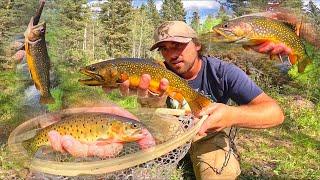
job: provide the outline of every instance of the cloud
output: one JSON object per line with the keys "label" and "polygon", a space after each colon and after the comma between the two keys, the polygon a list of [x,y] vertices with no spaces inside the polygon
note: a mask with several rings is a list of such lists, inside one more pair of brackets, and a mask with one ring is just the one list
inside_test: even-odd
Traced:
{"label": "cloud", "polygon": [[[218,2],[214,1],[207,1],[191,0],[184,0],[186,1],[182,1],[184,7],[186,11],[192,9],[215,9],[220,7],[220,4]],[[155,1],[157,10],[160,10],[163,3],[162,1]]]}
{"label": "cloud", "polygon": [[155,2],[156,6],[156,9],[159,11],[160,10],[163,3],[162,1],[157,1]]}
{"label": "cloud", "polygon": [[187,1],[182,1],[184,6],[185,10],[194,9],[212,9],[219,8],[220,6],[220,4],[218,2],[214,1],[200,1],[191,0]]}

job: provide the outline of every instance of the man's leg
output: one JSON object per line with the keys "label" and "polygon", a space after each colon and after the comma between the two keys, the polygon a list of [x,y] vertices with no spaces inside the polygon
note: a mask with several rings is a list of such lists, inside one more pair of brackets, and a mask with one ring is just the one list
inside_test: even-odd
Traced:
{"label": "man's leg", "polygon": [[[197,180],[224,179],[235,179],[239,176],[241,172],[240,168],[239,163],[234,153],[228,153],[229,149],[230,149],[229,144],[229,139],[225,132],[217,132],[219,133],[209,134],[205,137],[199,139],[195,139],[191,146],[190,150],[190,154],[191,160],[193,164],[193,167]],[[225,159],[229,159],[224,168]],[[223,168],[222,172],[219,174],[220,169]]]}

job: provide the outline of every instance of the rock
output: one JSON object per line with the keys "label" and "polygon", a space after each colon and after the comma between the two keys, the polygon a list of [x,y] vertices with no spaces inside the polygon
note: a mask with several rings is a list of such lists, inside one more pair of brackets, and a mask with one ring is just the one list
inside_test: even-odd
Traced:
{"label": "rock", "polygon": [[16,62],[14,63],[18,63],[17,64],[22,62],[24,58],[25,54],[25,51],[24,50],[20,50],[16,52],[12,57],[12,59]]}
{"label": "rock", "polygon": [[14,42],[10,44],[10,48],[13,50],[18,51],[24,49],[24,41],[20,40],[16,40],[18,41],[14,41]]}
{"label": "rock", "polygon": [[30,114],[41,112],[45,112],[46,110],[46,106],[42,105],[39,103],[40,97],[40,93],[33,84],[32,86],[27,87],[24,92],[25,96],[23,103],[24,106],[26,106],[25,110],[26,109],[31,111],[29,112],[28,110],[28,113],[32,113]]}

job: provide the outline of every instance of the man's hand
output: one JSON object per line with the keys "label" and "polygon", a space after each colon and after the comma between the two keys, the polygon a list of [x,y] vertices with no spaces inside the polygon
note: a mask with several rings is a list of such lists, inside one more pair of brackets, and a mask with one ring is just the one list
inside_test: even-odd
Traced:
{"label": "man's hand", "polygon": [[270,56],[275,55],[287,55],[291,53],[292,51],[291,49],[286,46],[286,45],[282,43],[276,44],[272,42],[265,42],[258,45],[250,46],[248,47],[250,48],[257,52],[265,54],[270,54]]}
{"label": "man's hand", "polygon": [[77,157],[82,157],[97,156],[101,158],[113,157],[120,153],[123,148],[123,144],[119,143],[111,143],[107,144],[107,143],[104,144],[96,142],[88,144],[82,143],[74,139],[72,136],[68,135],[62,136],[56,131],[50,131],[48,135],[49,135],[49,141],[53,149],[60,152],[67,152],[71,154],[72,156]]}
{"label": "man's hand", "polygon": [[232,119],[230,111],[231,112],[233,107],[220,103],[212,103],[212,104],[206,107],[201,111],[199,115],[201,116],[206,115],[208,115],[207,119],[204,122],[201,127],[199,132],[197,133],[201,136],[205,136],[206,135],[206,131],[214,131],[212,132],[220,131],[233,125],[232,123],[233,117]]}
{"label": "man's hand", "polygon": [[[154,94],[149,91],[150,84],[151,80],[151,76],[148,74],[143,74],[140,79],[139,86],[135,89],[130,88],[129,80],[126,81],[121,84],[119,88],[120,92],[123,96],[136,95],[138,96],[138,101],[142,106],[149,107],[163,107],[167,98],[167,94],[165,92],[169,85],[169,84],[168,80],[164,78],[162,79],[161,80],[158,88],[159,94]],[[106,92],[109,92],[111,89],[103,87]]]}

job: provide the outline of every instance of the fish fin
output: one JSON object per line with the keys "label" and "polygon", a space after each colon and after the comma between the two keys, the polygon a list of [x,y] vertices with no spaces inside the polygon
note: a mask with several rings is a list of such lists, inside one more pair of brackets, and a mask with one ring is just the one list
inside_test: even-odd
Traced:
{"label": "fish fin", "polygon": [[266,39],[252,39],[246,38],[242,38],[234,42],[240,44],[245,44],[246,46],[251,45],[257,45],[263,43],[267,41]]}
{"label": "fish fin", "polygon": [[97,145],[103,146],[104,145],[112,143],[116,142],[118,142],[112,139],[110,139],[98,138],[96,142],[94,143]]}
{"label": "fish fin", "polygon": [[40,96],[40,101],[38,101],[42,104],[51,104],[55,103],[55,101],[53,97],[52,97],[50,93],[49,92],[49,96],[45,97],[44,96]]}
{"label": "fish fin", "polygon": [[35,81],[32,74],[31,70],[29,70],[30,77],[34,83],[35,86],[38,91],[40,91],[40,87]]}
{"label": "fish fin", "polygon": [[212,103],[212,100],[205,96],[197,92],[194,93],[197,93],[196,98],[192,99],[194,100],[188,101],[188,103],[192,111],[195,115],[198,115],[203,108],[206,107]]}
{"label": "fish fin", "polygon": [[309,59],[311,58],[307,56],[307,57],[302,60],[303,61],[298,62],[298,72],[300,73],[304,72],[305,69],[307,65],[312,63],[311,59]]}
{"label": "fish fin", "polygon": [[290,54],[289,57],[290,63],[293,65],[297,63],[298,56],[294,54]]}
{"label": "fish fin", "polygon": [[95,144],[98,146],[103,146],[111,143],[107,141],[97,141]]}
{"label": "fish fin", "polygon": [[183,95],[179,92],[177,91],[169,91],[168,93],[169,97],[170,97],[178,101],[180,105],[183,103],[184,99]]}
{"label": "fish fin", "polygon": [[301,30],[303,25],[302,21],[304,20],[301,20],[300,23],[296,24],[295,28],[295,32],[298,37],[300,37],[301,33]]}

